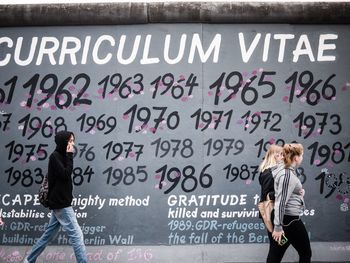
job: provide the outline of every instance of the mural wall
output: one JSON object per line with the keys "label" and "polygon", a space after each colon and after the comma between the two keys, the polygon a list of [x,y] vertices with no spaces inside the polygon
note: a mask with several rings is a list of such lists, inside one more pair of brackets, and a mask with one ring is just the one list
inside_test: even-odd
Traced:
{"label": "mural wall", "polygon": [[[2,159],[0,166],[0,186],[1,246],[31,246],[43,233],[50,211],[38,204],[37,193],[47,169],[48,157],[54,149],[54,135],[59,130],[71,130],[77,135],[74,162],[74,207],[88,246],[131,246],[241,244],[266,243],[268,239],[264,225],[258,217],[257,205],[260,193],[258,166],[269,145],[275,143],[281,145],[295,141],[304,144],[304,160],[297,173],[305,189],[306,210],[303,217],[312,242],[349,242],[350,141],[349,136],[350,87],[349,66],[350,31],[348,26],[314,25],[251,25],[153,24],[155,25],[0,28],[0,151]],[[64,232],[60,232],[54,244],[67,245],[69,240]]]}

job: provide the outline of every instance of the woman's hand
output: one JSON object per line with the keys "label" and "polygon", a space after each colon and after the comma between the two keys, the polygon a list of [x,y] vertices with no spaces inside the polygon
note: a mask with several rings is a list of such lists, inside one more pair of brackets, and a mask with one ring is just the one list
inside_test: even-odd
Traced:
{"label": "woman's hand", "polygon": [[303,189],[300,190],[300,194],[303,198],[305,194],[305,190]]}
{"label": "woman's hand", "polygon": [[280,232],[273,231],[272,236],[274,240],[278,243],[280,243],[282,236],[284,233],[284,231],[280,231]]}

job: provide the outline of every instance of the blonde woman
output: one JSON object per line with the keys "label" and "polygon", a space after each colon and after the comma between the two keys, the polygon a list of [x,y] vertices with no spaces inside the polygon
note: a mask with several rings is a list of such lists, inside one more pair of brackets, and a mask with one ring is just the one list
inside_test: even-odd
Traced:
{"label": "blonde woman", "polygon": [[310,263],[312,254],[309,237],[303,222],[301,221],[300,216],[303,212],[304,208],[304,201],[303,197],[305,192],[302,187],[302,185],[296,173],[297,167],[302,163],[304,151],[301,144],[294,143],[284,145],[283,149],[284,161],[284,165],[280,165],[273,169],[272,170],[274,181],[275,196],[274,229],[272,236],[275,244],[269,252],[268,261],[270,263],[280,263],[286,250],[291,245],[296,249],[299,255],[299,263]]}
{"label": "blonde woman", "polygon": [[265,201],[267,197],[267,194],[269,194],[271,200],[275,200],[274,193],[274,183],[271,171],[271,168],[275,166],[280,162],[282,161],[283,157],[283,148],[280,146],[273,144],[271,144],[262,162],[259,167],[260,174],[259,177],[259,182],[261,186],[261,194],[260,199],[261,201]]}
{"label": "blonde woman", "polygon": [[[261,191],[260,200],[263,201],[267,200],[267,196],[269,195],[270,200],[275,200],[274,181],[271,169],[272,169],[282,162],[283,165],[283,147],[273,144],[268,148],[268,149],[262,162],[259,167],[260,174],[259,177],[259,182],[261,186]],[[275,249],[272,248],[278,244],[274,241],[272,237],[272,233],[267,230],[270,243],[269,253]],[[271,217],[272,222],[273,220],[274,212],[272,210]]]}

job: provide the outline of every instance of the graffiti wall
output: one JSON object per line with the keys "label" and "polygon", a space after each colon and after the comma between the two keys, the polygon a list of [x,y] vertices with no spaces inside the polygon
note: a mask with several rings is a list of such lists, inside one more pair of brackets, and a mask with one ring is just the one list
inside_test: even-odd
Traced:
{"label": "graffiti wall", "polygon": [[[297,173],[306,191],[306,208],[303,217],[312,242],[349,242],[350,141],[349,134],[350,89],[349,64],[350,33],[348,26],[313,25],[309,26],[269,25],[155,24],[151,25],[65,27],[0,28],[0,149],[2,160],[0,164],[0,186],[1,246],[31,246],[44,230],[51,212],[39,204],[37,193],[47,169],[48,157],[54,149],[54,135],[59,130],[71,130],[76,136],[73,177],[74,181],[74,208],[83,231],[86,245],[93,246],[225,245],[267,243],[268,239],[264,225],[258,216],[257,205],[260,193],[258,167],[269,145],[275,143],[281,145],[295,141],[303,144],[305,151],[304,160]],[[59,246],[68,244],[67,235],[62,230],[54,243]]]}

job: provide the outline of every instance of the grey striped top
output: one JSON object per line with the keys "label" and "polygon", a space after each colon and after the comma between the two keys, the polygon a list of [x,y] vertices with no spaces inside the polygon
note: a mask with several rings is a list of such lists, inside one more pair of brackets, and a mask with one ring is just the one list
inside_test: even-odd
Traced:
{"label": "grey striped top", "polygon": [[285,168],[284,164],[281,163],[274,167],[271,168],[274,180],[275,198],[275,205],[274,230],[278,232],[282,231],[283,221],[284,215],[300,216],[305,208],[303,196],[301,195],[302,185],[293,167]]}

